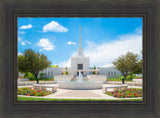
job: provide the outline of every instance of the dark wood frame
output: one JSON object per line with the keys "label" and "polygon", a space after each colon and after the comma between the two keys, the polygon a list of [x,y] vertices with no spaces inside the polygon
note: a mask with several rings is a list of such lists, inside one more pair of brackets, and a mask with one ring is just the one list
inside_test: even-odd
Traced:
{"label": "dark wood frame", "polygon": [[[159,23],[159,1],[121,1],[117,2],[106,1],[93,2],[89,1],[69,1],[65,2],[61,1],[60,2],[48,1],[36,1],[20,2],[16,1],[10,1],[1,2],[2,7],[1,24],[1,31],[2,29],[1,38],[1,82],[1,99],[2,117],[67,117],[120,117],[159,117],[159,108],[160,96],[158,84],[160,83],[159,78],[160,77],[159,70],[159,58],[160,56],[158,47],[160,46],[159,39]],[[19,102],[15,101],[16,96],[15,85],[16,85],[17,69],[16,65],[17,55],[16,27],[15,17],[20,16],[34,16],[32,17],[42,16],[47,16],[74,17],[78,17],[82,16],[85,17],[101,17],[105,16],[112,17],[123,17],[121,16],[130,17],[143,17],[144,24],[143,25],[143,50],[144,54],[143,55],[144,61],[143,65],[144,91],[144,101],[140,102],[118,102],[113,101],[85,102],[79,101],[74,102],[70,101],[66,102],[61,101],[57,102],[41,102],[43,101],[35,102]]]}

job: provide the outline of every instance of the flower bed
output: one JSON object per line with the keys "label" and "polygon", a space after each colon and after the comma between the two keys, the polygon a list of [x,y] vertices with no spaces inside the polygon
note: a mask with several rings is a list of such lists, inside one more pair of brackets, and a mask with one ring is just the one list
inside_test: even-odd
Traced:
{"label": "flower bed", "polygon": [[143,79],[141,78],[135,78],[138,79]]}
{"label": "flower bed", "polygon": [[114,97],[121,98],[129,98],[142,97],[143,93],[142,95],[142,89],[131,88],[131,89],[124,90],[120,91],[111,92],[107,92],[106,94]]}
{"label": "flower bed", "polygon": [[24,87],[22,88],[18,88],[17,92],[19,96],[20,95],[34,96],[45,96],[53,93],[52,92],[37,90],[32,89],[34,88],[28,87]]}

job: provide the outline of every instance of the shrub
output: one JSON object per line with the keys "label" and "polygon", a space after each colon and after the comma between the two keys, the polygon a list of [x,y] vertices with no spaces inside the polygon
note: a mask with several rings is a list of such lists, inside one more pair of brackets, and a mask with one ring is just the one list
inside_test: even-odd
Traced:
{"label": "shrub", "polygon": [[31,81],[33,81],[37,79],[35,78],[28,78],[30,82]]}
{"label": "shrub", "polygon": [[28,78],[30,81],[30,79],[34,79],[35,78],[34,74],[33,74],[29,72],[28,72],[26,73],[25,74],[25,78]]}
{"label": "shrub", "polygon": [[135,78],[136,78],[136,75],[131,73],[131,74],[126,77],[126,80],[131,81]]}
{"label": "shrub", "polygon": [[68,71],[65,71],[65,75],[68,75]]}
{"label": "shrub", "polygon": [[40,73],[39,75],[41,79],[44,74],[45,76],[45,73]]}

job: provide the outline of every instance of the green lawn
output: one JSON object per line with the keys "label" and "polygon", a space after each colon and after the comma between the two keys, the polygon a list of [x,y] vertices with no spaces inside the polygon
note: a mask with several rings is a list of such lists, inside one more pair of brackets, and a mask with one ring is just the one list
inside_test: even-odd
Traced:
{"label": "green lawn", "polygon": [[[107,81],[122,81],[122,79],[116,78],[107,78]],[[129,82],[133,80],[126,80],[124,81],[129,81]]]}
{"label": "green lawn", "polygon": [[18,101],[142,101],[142,99],[118,99],[114,100],[110,99],[58,99],[44,98],[38,98],[24,97],[19,97],[18,95]]}

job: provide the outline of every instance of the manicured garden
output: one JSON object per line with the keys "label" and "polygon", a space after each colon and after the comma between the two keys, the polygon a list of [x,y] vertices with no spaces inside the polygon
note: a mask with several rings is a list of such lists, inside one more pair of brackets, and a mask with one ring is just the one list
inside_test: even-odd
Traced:
{"label": "manicured garden", "polygon": [[32,89],[34,88],[28,87],[24,87],[22,88],[18,88],[17,93],[19,95],[33,96],[45,96],[53,93],[52,92],[37,90]]}
{"label": "manicured garden", "polygon": [[142,89],[132,88],[129,89],[120,91],[111,92],[107,92],[106,94],[117,98],[133,98],[142,97],[143,95]]}

